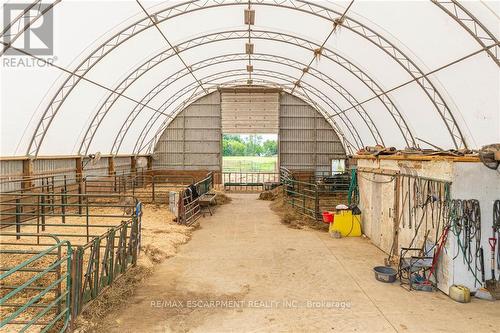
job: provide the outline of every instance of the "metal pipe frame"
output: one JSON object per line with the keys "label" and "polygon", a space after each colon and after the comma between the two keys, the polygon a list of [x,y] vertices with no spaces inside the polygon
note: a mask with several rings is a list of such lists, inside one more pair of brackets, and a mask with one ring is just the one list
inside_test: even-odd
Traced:
{"label": "metal pipe frame", "polygon": [[[203,60],[191,66],[193,71],[207,68],[214,65],[236,61],[242,61],[247,60],[246,54],[233,54],[217,56]],[[127,117],[115,139],[111,151],[112,155],[117,153],[125,136],[136,117],[142,112],[143,108],[138,104]],[[312,76],[320,80],[329,86],[342,96],[353,107],[358,101],[344,89],[334,80],[328,76],[323,74],[315,69],[311,69]],[[187,75],[186,71],[183,69],[169,77],[158,84],[141,99],[141,104],[146,105],[156,96],[173,82],[178,79]],[[302,64],[286,57],[276,56],[265,54],[254,54],[254,60],[259,61],[275,63],[291,67],[300,71],[304,68]],[[362,119],[364,119],[367,126],[376,142],[384,144],[383,140],[375,125],[365,110],[362,109],[357,111]],[[339,110],[341,109],[333,102],[331,103]],[[367,114],[365,119],[362,114]],[[340,116],[343,114],[335,112]],[[367,117],[371,122],[366,121]],[[88,150],[84,151],[86,155]],[[160,109],[162,111],[163,105]]]}
{"label": "metal pipe frame", "polygon": [[[432,2],[441,9],[453,19],[476,40],[479,45],[482,46],[494,62],[500,67],[500,49],[499,42],[495,35],[490,31],[469,11],[461,4],[455,0],[432,0]],[[487,48],[488,45],[496,44],[495,48]]]}
{"label": "metal pipe frame", "polygon": [[[356,129],[349,126],[349,117],[345,120],[341,118],[342,122],[345,124],[356,144],[356,145],[351,144],[345,137],[342,130],[334,120],[326,117],[327,112],[306,94],[297,93],[296,96],[305,100],[311,105],[317,109],[330,124],[334,130],[340,137],[344,138],[344,144],[348,141],[348,145],[359,149],[363,144],[359,135]],[[177,106],[172,114],[176,115],[180,112],[182,107],[184,107],[190,103],[203,96],[201,93],[197,93],[192,84],[190,84],[176,92],[162,107],[166,106],[167,108],[180,98],[194,91],[192,95]],[[134,148],[134,151],[142,151],[143,146],[142,145],[149,132],[159,118],[152,115],[142,130]],[[220,73],[212,74],[205,78],[211,82],[224,78],[235,76],[228,73],[236,73],[240,74],[239,70],[232,70],[230,71],[224,71]],[[267,71],[267,77],[272,76],[268,73],[278,74],[273,76],[274,79],[284,80],[292,85],[293,83],[293,77],[286,75],[285,79],[279,76],[285,76],[285,74],[275,72]],[[329,102],[325,100],[331,100],[320,92],[313,92],[313,94],[323,100],[324,103],[330,106]],[[170,116],[162,123],[166,125],[168,120],[173,120],[176,116]],[[169,104],[165,104],[171,100],[174,100]],[[273,81],[268,81],[265,82],[268,84]],[[214,91],[218,88],[216,85]],[[287,91],[291,91],[293,87]]]}
{"label": "metal pipe frame", "polygon": [[[165,102],[162,107],[166,106],[167,108],[180,98],[188,94],[194,90],[193,95],[187,100],[178,105],[172,114],[175,116],[168,117],[162,124],[167,127],[169,120],[173,120],[178,113],[189,103],[203,96],[197,92],[191,83],[185,87],[181,89]],[[142,130],[140,135],[134,148],[134,152],[140,152],[143,147],[143,142],[156,122],[160,118],[152,115]],[[293,77],[282,73],[266,70],[259,70],[258,73],[254,70],[255,75],[260,74],[260,75],[273,80],[282,80],[290,84],[294,84],[295,81]],[[235,75],[241,74],[241,70],[229,70],[207,76],[205,79],[209,80],[209,82],[213,82],[216,80],[234,76]],[[348,126],[349,119],[340,118],[341,120],[348,129],[356,143],[356,149],[358,149],[364,145],[356,129]],[[311,93],[323,101],[330,109],[333,102],[330,98],[322,93],[322,92],[304,84],[302,89],[311,89]],[[308,95],[302,96],[299,94],[295,94],[308,102],[312,105],[316,106],[316,109],[328,120],[324,114],[329,114],[315,102],[310,99]],[[330,118],[330,123],[338,135],[346,140],[343,132],[333,119]],[[170,104],[165,104],[170,101]],[[360,142],[357,141],[359,137]]]}
{"label": "metal pipe frame", "polygon": [[[311,93],[324,102],[330,109],[333,102],[330,98],[315,88],[304,83],[300,88],[304,92],[303,94],[297,93],[296,89],[294,93],[319,111],[332,126],[337,135],[343,139],[345,148],[352,152],[352,148],[358,149],[363,145],[362,140],[359,144],[354,134],[357,131],[351,132],[351,136],[356,141],[355,145],[349,142],[336,122],[331,118],[325,117],[326,111],[315,101],[310,98],[307,92]],[[189,104],[202,96],[202,94],[195,91],[191,97],[179,104],[171,114],[174,115],[165,120],[153,138],[144,145],[145,138],[147,137],[149,132],[160,117],[154,115],[150,118],[142,130],[134,148],[134,153],[140,153],[146,146],[154,142],[155,138],[162,133],[164,129],[168,126],[169,120],[173,120],[178,113]],[[277,80],[281,80],[291,85],[291,88],[283,86],[284,90],[291,93],[293,89],[295,82],[294,78],[288,75],[282,73],[265,70],[254,71],[254,75],[261,76],[272,79],[269,81]],[[241,75],[241,70],[233,70],[231,71],[226,71],[210,76],[211,82],[220,79]],[[174,96],[179,95],[184,96],[197,88],[190,84],[179,91]]]}
{"label": "metal pipe frame", "polygon": [[[246,0],[192,0],[163,9],[151,14],[156,20],[151,20],[149,16],[139,20],[123,29],[103,43],[81,62],[73,71],[73,75],[69,75],[53,97],[38,123],[29,144],[27,155],[36,156],[39,150],[48,129],[61,106],[74,88],[86,73],[105,56],[117,47],[139,33],[151,27],[174,17],[205,9],[236,5],[248,5]],[[444,122],[456,148],[467,147],[465,139],[455,117],[445,101],[430,79],[424,76],[424,72],[402,51],[387,39],[367,26],[345,15],[342,25],[343,28],[349,30],[372,43],[389,56],[407,71],[410,76],[419,84],[433,104]],[[308,14],[333,22],[342,14],[337,11],[317,4],[304,1],[282,0],[256,0],[251,3],[255,6],[270,6],[299,11]]]}
{"label": "metal pipe frame", "polygon": [[[118,93],[122,93],[140,77],[156,66],[175,55],[174,50],[168,49],[154,56],[131,72],[126,78],[122,80],[116,89],[117,94],[110,94],[95,114],[91,123],[87,129],[80,145],[79,154],[88,154],[89,146],[98,127],[104,117],[120,96]],[[350,62],[344,57],[326,48],[324,50],[324,57],[339,65],[353,75],[369,88],[375,95],[379,95],[383,91],[377,83],[358,67]],[[246,30],[219,32],[195,38],[182,43],[177,46],[179,52],[185,51],[194,47],[220,41],[224,41],[230,39],[247,39]],[[301,37],[280,33],[276,33],[268,31],[257,30],[252,32],[254,39],[258,39],[278,41],[313,51],[318,45],[311,42]],[[402,114],[391,100],[389,96],[383,94],[377,97],[383,104],[398,126],[405,141],[408,146],[416,146],[415,140],[407,123]],[[374,141],[384,143],[378,132],[378,141],[376,137]],[[371,130],[375,133],[377,130],[372,126]],[[341,90],[345,90],[343,87],[337,84]],[[122,124],[122,129],[127,126]],[[364,122],[368,121],[372,122],[370,118]]]}

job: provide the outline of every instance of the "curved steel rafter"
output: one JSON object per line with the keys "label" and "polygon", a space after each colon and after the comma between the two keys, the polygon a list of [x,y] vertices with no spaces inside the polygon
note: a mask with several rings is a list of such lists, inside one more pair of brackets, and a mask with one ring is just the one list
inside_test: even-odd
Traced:
{"label": "curved steel rafter", "polygon": [[[432,0],[432,2],[445,12],[469,33],[477,42],[477,43],[483,47],[494,62],[500,67],[500,47],[498,38],[469,11],[461,4],[455,0]],[[492,48],[487,48],[488,46],[495,44],[497,45]]]}
{"label": "curved steel rafter", "polygon": [[[144,139],[148,136],[151,129],[160,118],[161,113],[154,113],[146,123],[141,132],[134,148],[134,154],[144,146]],[[281,80],[290,84],[295,84],[295,78],[289,75],[283,73],[270,70],[254,70],[253,75],[260,77],[268,78],[276,80],[277,79]],[[327,107],[332,109],[333,112],[337,112],[331,106],[336,104],[326,95],[323,92],[308,84],[303,81],[301,88],[311,94],[323,102]],[[349,119],[339,118],[350,132],[352,138],[355,142],[355,146],[358,150],[364,145],[360,136],[355,127],[349,127]],[[241,75],[242,71],[240,70],[231,70],[213,74],[216,75],[225,75],[229,76],[233,75]],[[192,90],[191,84],[178,91],[175,95],[185,96],[189,94],[187,90]],[[328,121],[333,121],[336,127],[340,129],[333,119],[325,116],[329,113],[322,113]],[[165,120],[161,126],[162,127],[175,117],[174,115]],[[167,105],[167,102],[162,105],[161,109],[167,110],[172,104]],[[180,106],[186,105],[186,104],[189,99],[185,99]],[[169,115],[177,114],[174,112]],[[340,134],[345,137],[344,133]],[[170,97],[168,101],[172,100]]]}
{"label": "curved steel rafter", "polygon": [[[182,69],[159,83],[141,99],[140,104],[136,105],[132,111],[131,111],[122,125],[115,139],[111,150],[111,154],[116,154],[119,149],[120,144],[117,142],[121,142],[128,131],[131,125],[147,104],[172,83],[188,74],[186,70]],[[203,60],[191,66],[193,71],[200,70],[218,64],[236,61],[246,61],[248,55],[244,54],[229,54],[215,57]],[[320,80],[329,86],[344,98],[349,104],[353,106],[359,102],[346,90],[334,80],[315,69],[311,69],[311,75]],[[266,54],[254,54],[254,61],[270,62],[291,67],[299,71],[304,68],[304,64],[285,57],[277,56]],[[357,111],[360,116],[365,122],[373,137],[376,143],[384,143],[376,126],[363,108],[357,109]],[[334,105],[337,111],[336,114],[343,117],[341,110],[335,103]]]}
{"label": "curved steel rafter", "polygon": [[[110,94],[102,105],[98,109],[85,133],[80,146],[79,153],[87,154],[89,147],[96,132],[100,124],[122,93],[144,74],[175,54],[173,50],[168,49],[150,58],[138,67],[119,83],[115,89],[115,93]],[[379,99],[394,120],[408,146],[416,146],[414,137],[406,121],[401,113],[388,95],[383,93],[382,88],[363,70],[339,54],[327,48],[324,48],[323,57],[335,63],[343,68],[367,86]],[[247,30],[238,30],[234,31],[220,32],[198,37],[179,44],[177,47],[179,53],[196,47],[219,41],[225,41],[229,39],[248,39],[248,34]],[[319,45],[300,37],[287,34],[260,30],[251,31],[252,39],[272,40],[285,43],[306,49],[312,51],[320,46]],[[383,144],[383,138],[378,133],[379,139],[374,140]]]}
{"label": "curved steel rafter", "polygon": [[[424,91],[433,104],[440,115],[449,133],[456,148],[468,146],[453,114],[439,92],[418,66],[402,51],[387,39],[367,26],[345,15],[342,25],[343,29],[347,29],[372,43],[401,65],[415,80]],[[45,110],[33,134],[27,151],[27,155],[37,155],[47,131],[55,116],[68,95],[82,78],[71,75],[65,81],[62,86],[53,97],[49,105]],[[73,72],[79,75],[84,75],[107,54],[121,44],[137,34],[153,26],[153,22],[148,17],[139,20],[123,29],[101,45],[79,64]],[[175,17],[204,9],[235,5],[247,5],[247,0],[194,0],[174,5],[151,14],[158,24]],[[253,0],[252,6],[271,6],[298,11],[316,16],[333,22],[342,14],[337,11],[317,4],[304,1],[282,0]]]}
{"label": "curved steel rafter", "polygon": [[[172,95],[165,103],[167,109],[182,97],[189,95],[189,97],[176,106],[176,107],[169,117],[163,122],[161,126],[168,126],[169,122],[173,120],[177,114],[185,108],[188,104],[205,95],[207,95],[202,91],[198,91],[198,88],[193,82]],[[152,128],[159,118],[153,115],[143,127],[134,147],[133,151],[135,152],[142,151],[149,143],[144,144],[144,142]],[[239,76],[245,77],[248,73],[244,73],[240,70],[232,70],[210,75],[204,78],[205,84],[230,77]],[[345,145],[349,146],[350,152],[354,146],[345,136],[343,132],[336,122],[325,117],[325,119],[329,122],[336,132],[343,140]],[[311,104],[316,106],[316,109],[324,116],[328,113],[314,101],[310,101]],[[290,86],[288,90],[291,92],[293,88],[293,83],[288,81]],[[294,92],[298,96],[302,96],[300,93]],[[269,75],[267,76],[276,79],[276,78]],[[358,144],[356,149],[360,149]],[[273,84],[277,84],[274,80]]]}

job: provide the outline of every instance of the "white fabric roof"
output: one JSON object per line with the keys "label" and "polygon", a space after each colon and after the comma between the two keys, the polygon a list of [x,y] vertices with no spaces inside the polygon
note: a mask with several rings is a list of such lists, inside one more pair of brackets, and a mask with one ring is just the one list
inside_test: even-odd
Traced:
{"label": "white fabric roof", "polygon": [[[233,85],[247,83],[246,65],[250,63],[244,48],[249,39],[256,47],[249,59],[254,68],[254,84],[278,85],[304,99],[328,115],[334,127],[353,149],[378,143],[401,148],[412,146],[429,147],[424,141],[443,148],[477,148],[485,144],[500,142],[500,47],[500,2],[410,1],[331,1],[253,0],[249,4],[256,14],[255,25],[244,25],[244,10],[250,2],[241,0],[197,0],[191,1],[46,1],[53,15],[55,67],[11,67],[4,63],[13,58],[30,59],[25,53],[22,57],[1,56],[1,155],[36,155],[106,153],[133,153],[150,151],[157,136],[175,113],[194,99],[216,89],[218,84]],[[40,1],[25,3],[33,8],[19,20],[37,25]],[[4,21],[3,34],[11,38],[24,26],[13,24],[8,30]],[[14,48],[23,48],[23,34],[12,43]],[[343,22],[334,29],[334,21],[345,13]],[[315,58],[313,51],[324,45],[321,56]],[[300,79],[300,86],[293,86]]]}

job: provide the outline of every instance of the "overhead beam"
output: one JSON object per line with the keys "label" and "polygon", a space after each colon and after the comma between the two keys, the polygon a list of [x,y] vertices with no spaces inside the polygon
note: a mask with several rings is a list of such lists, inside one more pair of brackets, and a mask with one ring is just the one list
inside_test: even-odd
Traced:
{"label": "overhead beam", "polygon": [[[149,133],[160,117],[157,115],[153,114],[143,128],[138,138],[134,149],[134,153],[140,153],[144,147],[144,142]],[[294,81],[293,77],[283,73],[267,70],[260,70],[253,73],[256,77],[274,80],[280,80],[288,83],[293,87]],[[333,101],[321,91],[304,83],[304,89],[315,96],[329,107],[333,104]],[[242,70],[230,70],[228,71],[222,71],[214,75],[209,76],[210,82],[214,82],[218,79],[222,79],[236,76],[240,76],[244,73],[247,73]],[[352,146],[359,150],[363,145],[363,143],[356,128],[350,127],[347,125],[349,124],[348,119],[346,120],[340,118],[350,133],[352,138],[355,142]],[[193,100],[193,97],[189,99],[186,99],[176,107],[169,118],[164,120],[160,128],[166,126],[176,115],[180,111]],[[179,90],[174,96],[184,96],[196,87],[191,84]],[[343,132],[333,119],[324,118],[331,121],[339,136],[345,138]],[[329,113],[325,113],[324,109],[320,107],[320,113],[324,116]],[[170,106],[173,102],[171,97],[165,104],[168,102]],[[308,94],[304,100],[310,100]],[[202,97],[199,93],[193,96]],[[320,105],[313,101],[314,105]],[[296,90],[293,94],[297,94]]]}
{"label": "overhead beam", "polygon": [[[196,71],[212,66],[233,61],[245,61],[245,54],[229,54],[206,59],[199,62],[193,65],[193,69]],[[119,131],[111,149],[112,154],[118,153],[119,148],[123,139],[137,116],[142,112],[142,108],[137,106],[128,115]],[[187,74],[181,70],[162,81],[154,87],[141,100],[142,104],[147,104],[164,90],[169,87],[171,83],[175,82],[174,78],[176,79],[181,78]],[[320,80],[330,87],[346,100],[350,104],[356,103],[356,99],[352,96],[335,81],[328,76],[318,72],[314,68],[312,76]],[[270,62],[298,69],[302,68],[303,64],[288,58],[264,54],[256,54],[254,59],[255,61]],[[356,110],[362,119],[363,119],[374,139],[376,144],[384,144],[379,132],[375,125],[365,110],[361,108],[361,110]],[[330,102],[335,114],[341,108],[330,98]],[[163,106],[168,105],[166,102],[159,108],[165,114],[168,110]],[[349,127],[357,131],[348,116],[347,120],[351,125]]]}
{"label": "overhead beam", "polygon": [[[84,75],[104,57],[120,45],[136,35],[150,28],[153,24],[158,24],[174,17],[201,10],[223,6],[242,6],[241,0],[194,0],[177,4],[150,14],[155,20],[153,21],[149,18],[139,20],[123,29],[104,42],[78,65],[56,93],[43,113],[36,127],[29,144],[27,155],[37,155],[46,133],[53,119],[68,96],[82,78],[74,74]],[[346,16],[342,23],[343,27],[370,42],[401,66],[413,78],[424,73],[410,57],[388,39],[374,30],[358,21]],[[453,144],[456,148],[467,147],[466,141],[453,113],[430,79],[426,78],[416,81],[431,101],[444,123],[451,137]],[[324,19],[333,23],[342,14],[337,11],[319,4],[305,1],[281,0],[261,0],[253,6],[270,6],[298,11]]]}
{"label": "overhead beam", "polygon": [[[323,51],[324,58],[337,64],[363,83],[367,87],[376,95],[383,91],[383,90],[367,73],[344,57],[325,47]],[[163,62],[169,59],[174,55],[172,49],[168,49],[153,56],[135,69],[114,88],[117,91],[123,92],[142,76]],[[89,125],[81,142],[79,152],[83,153],[87,152],[94,135],[100,124],[119,97],[117,94],[110,94],[102,105],[98,108]],[[231,39],[246,39],[246,30],[235,30],[237,31],[218,32],[202,36],[180,43],[177,47],[179,52],[183,52],[192,48],[220,41],[225,41]],[[382,94],[377,97],[394,120],[396,125],[400,131],[408,147],[414,147],[417,145],[413,135],[403,115],[387,94]],[[317,45],[301,37],[292,35],[260,30],[254,30],[252,33],[254,39],[258,39],[271,40],[292,45],[309,50],[314,49]]]}

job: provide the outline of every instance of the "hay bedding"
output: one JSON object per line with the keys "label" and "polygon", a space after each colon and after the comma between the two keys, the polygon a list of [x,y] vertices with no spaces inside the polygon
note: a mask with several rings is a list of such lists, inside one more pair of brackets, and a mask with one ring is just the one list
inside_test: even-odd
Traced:
{"label": "hay bedding", "polygon": [[145,279],[153,273],[154,266],[162,262],[176,253],[179,246],[190,240],[192,233],[196,227],[187,227],[173,222],[174,216],[169,210],[167,205],[147,204],[143,206],[142,229],[142,237],[141,252],[137,266],[129,270],[108,289],[96,299],[92,305],[78,318],[76,332],[89,332],[96,331],[101,319],[107,314],[120,308],[127,305],[122,301],[133,294],[136,287]]}
{"label": "hay bedding", "polygon": [[[135,287],[145,278],[150,275],[155,265],[174,255],[180,245],[188,242],[195,227],[189,227],[176,224],[173,220],[174,216],[168,209],[168,205],[144,205],[142,221],[142,236],[141,253],[137,266],[130,269],[88,307],[79,320],[82,327],[93,327],[105,314],[123,304],[123,299],[128,295],[132,294]],[[85,233],[85,218],[69,217],[65,220],[67,224],[82,224],[82,227],[68,227],[61,223],[61,218],[47,218],[47,223],[60,223],[61,226],[46,227],[45,233]],[[2,255],[0,259],[2,267],[12,267],[28,259],[32,255]],[[5,285],[21,284],[37,273],[17,274],[1,282]],[[121,209],[105,208],[100,208],[91,211],[95,214],[121,215]],[[22,303],[32,298],[37,292],[28,291],[14,298],[16,303]],[[54,260],[48,257],[37,261],[30,267],[44,268]],[[107,228],[94,228],[90,227],[90,234],[101,234],[106,232]],[[86,244],[86,237],[69,238],[72,243]],[[45,278],[38,281],[37,286],[47,286],[53,279]],[[22,226],[22,232],[36,232],[36,226]],[[41,249],[36,246],[2,246],[6,248]],[[31,317],[40,310],[30,310],[21,317],[25,319]],[[45,303],[54,299],[54,293],[49,293],[41,300]],[[92,218],[93,223],[108,224],[105,218]],[[2,318],[13,311],[9,308],[2,308],[0,314]],[[121,219],[113,219],[111,224],[119,224]],[[0,291],[2,296],[9,292],[5,288]],[[20,326],[14,325],[12,330],[16,332]],[[22,238],[19,243],[26,242],[26,238]],[[83,260],[88,263],[88,256]]]}
{"label": "hay bedding", "polygon": [[[57,226],[46,226],[46,231],[39,230],[43,234],[69,234],[82,235],[82,237],[75,237],[57,236],[61,240],[68,240],[73,245],[83,245],[87,243],[86,230],[86,219],[82,217],[73,217],[66,217],[66,224],[62,223],[61,217],[50,217],[46,218],[46,224],[57,224]],[[25,236],[18,240],[13,237],[4,238],[13,245],[2,245],[2,249],[19,249],[37,251],[43,251],[56,242],[53,238],[45,237],[40,237],[40,243],[47,246],[26,245],[22,243],[35,243],[37,238]],[[121,218],[90,217],[89,235],[101,235],[107,231],[109,227],[96,227],[96,225],[106,225],[115,226],[121,224]],[[34,255],[31,254],[2,254],[0,258],[0,266],[11,268],[17,266]],[[1,281],[1,286],[17,286],[22,284],[39,273],[37,272],[18,272]],[[29,289],[10,298],[9,303],[24,304],[41,292]],[[51,255],[40,258],[26,268],[43,269],[52,264],[57,257]],[[123,210],[116,208],[91,208],[90,213],[96,215],[123,215]],[[30,286],[47,287],[56,280],[56,274],[49,273],[35,282]],[[29,320],[42,309],[36,308],[30,308],[22,313],[17,320]],[[47,304],[56,298],[56,293],[52,291],[42,297],[37,303]],[[1,307],[0,312],[0,317],[5,318],[17,309],[10,307]],[[37,226],[22,225],[21,233],[37,233]],[[83,259],[85,270],[90,256],[90,251],[85,251]],[[48,321],[55,312],[55,309],[41,318],[40,321]],[[11,289],[1,287],[0,292],[1,297],[5,296]],[[8,330],[16,331],[22,326],[18,325],[9,325]],[[61,267],[61,275],[67,271],[66,261]],[[2,229],[7,232],[15,232],[15,226]],[[62,247],[62,257],[67,254],[66,247]],[[64,282],[62,286],[64,291],[67,286]],[[25,223],[36,223],[36,219]],[[71,227],[67,224],[79,225]],[[122,219],[127,221],[127,216]],[[22,245],[14,245],[17,243]]]}
{"label": "hay bedding", "polygon": [[222,205],[230,203],[233,200],[222,191],[217,190],[213,190],[213,191],[216,195],[215,198],[215,204],[218,205]]}
{"label": "hay bedding", "polygon": [[280,186],[270,191],[262,192],[258,199],[271,201],[271,208],[280,218],[282,223],[290,228],[297,229],[310,229],[328,231],[328,225],[317,221],[300,213],[287,202],[283,191],[283,187]]}

